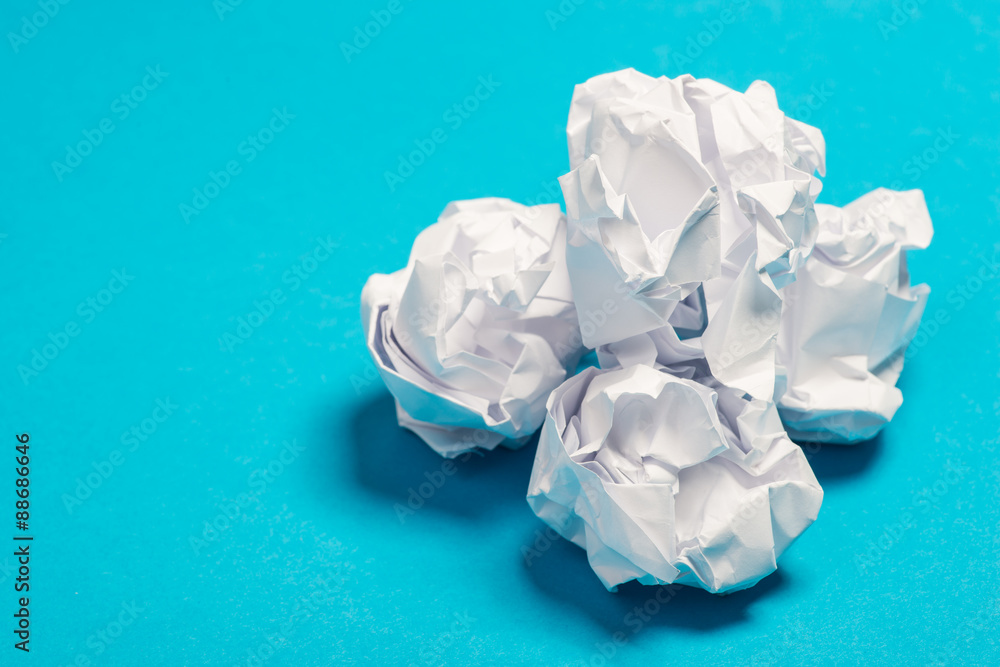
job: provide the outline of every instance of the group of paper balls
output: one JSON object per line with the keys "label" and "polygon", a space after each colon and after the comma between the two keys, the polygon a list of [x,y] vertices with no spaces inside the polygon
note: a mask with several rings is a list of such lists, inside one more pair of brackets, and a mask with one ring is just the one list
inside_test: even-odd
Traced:
{"label": "group of paper balls", "polygon": [[[719,593],[748,588],[775,569],[777,558],[817,517],[824,494],[801,448],[792,441],[852,444],[874,437],[903,402],[896,383],[930,291],[926,285],[910,286],[905,251],[928,246],[933,230],[922,192],[877,189],[843,208],[816,203],[825,169],[825,143],[820,130],[784,115],[769,84],[756,80],[743,94],[709,79],[650,77],[630,69],[598,76],[574,88],[568,120],[570,171],[560,178],[567,214],[557,204],[530,206],[495,198],[454,202],[415,240],[407,267],[389,275],[371,275],[362,293],[362,317],[370,355],[396,402],[398,422],[449,459],[475,448],[522,447],[541,429],[526,498],[534,512],[560,535],[585,549],[596,576],[610,589],[633,579],[645,584],[682,583]],[[598,366],[579,362],[594,349]]]}

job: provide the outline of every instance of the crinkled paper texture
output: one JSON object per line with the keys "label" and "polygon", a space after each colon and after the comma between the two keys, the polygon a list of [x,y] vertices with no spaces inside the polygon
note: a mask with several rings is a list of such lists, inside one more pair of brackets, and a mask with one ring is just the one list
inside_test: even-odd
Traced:
{"label": "crinkled paper texture", "polygon": [[792,282],[811,250],[817,229],[814,201],[822,186],[812,172],[824,172],[825,146],[821,131],[783,115],[770,84],[757,80],[743,94],[708,79],[650,77],[629,69],[593,78],[575,88],[567,129],[572,172],[561,178],[569,222],[568,261],[585,345],[600,348],[602,365],[670,363],[675,357],[705,357],[718,381],[762,399],[773,398],[777,331],[781,308],[780,289]]}
{"label": "crinkled paper texture", "polygon": [[585,549],[592,568],[608,589],[633,579],[645,584],[681,583],[719,593],[748,588],[775,569],[778,556],[815,520],[824,495],[800,448],[789,440],[772,403],[747,397],[739,391],[674,376],[644,365],[608,371],[588,368],[552,392],[529,484],[528,501],[535,513],[562,536]]}
{"label": "crinkled paper texture", "polygon": [[[791,439],[848,443],[870,438],[891,418],[903,399],[896,385],[908,344],[917,330],[929,291],[926,285],[910,286],[905,251],[928,246],[933,232],[922,193],[876,190],[841,209],[816,203],[825,167],[825,142],[819,130],[783,115],[770,85],[757,80],[742,94],[708,79],[649,77],[630,69],[595,77],[575,88],[567,127],[571,171],[560,178],[568,214],[553,206],[526,207],[500,198],[455,202],[416,240],[408,266],[395,274],[371,276],[361,296],[366,339],[374,362],[396,400],[398,421],[448,458],[476,448],[521,445],[543,422],[527,499],[536,514],[564,537],[585,549],[591,566],[609,590],[634,579],[644,584],[682,583],[720,594],[749,587],[776,569],[779,556],[816,518],[824,495],[802,451]],[[596,348],[600,365],[568,379],[585,347]]]}
{"label": "crinkled paper texture", "polygon": [[399,424],[413,431],[443,456],[454,457],[477,448],[491,449],[500,444],[517,448],[542,425],[547,395],[565,379],[583,351],[565,261],[565,219],[557,205],[527,207],[507,200],[492,198],[450,203],[439,219],[416,238],[407,267],[390,275],[374,274],[362,292],[362,315],[369,352],[379,372],[396,401]]}
{"label": "crinkled paper texture", "polygon": [[902,394],[895,385],[902,369],[904,354],[919,325],[929,292],[928,285],[911,286],[906,264],[906,251],[928,247],[934,231],[921,190],[897,192],[882,188],[865,195],[843,208],[817,204],[820,231],[814,252],[799,272],[795,283],[786,288],[778,344],[779,372],[778,408],[790,434],[796,439],[849,444],[873,438],[902,404]]}

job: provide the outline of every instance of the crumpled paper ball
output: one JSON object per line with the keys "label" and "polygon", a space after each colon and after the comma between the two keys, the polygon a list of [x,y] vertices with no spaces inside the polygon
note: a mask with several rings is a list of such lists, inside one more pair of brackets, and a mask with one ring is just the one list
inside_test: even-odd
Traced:
{"label": "crumpled paper ball", "polygon": [[783,115],[771,85],[757,80],[743,94],[709,79],[653,77],[628,69],[592,78],[574,90],[567,130],[572,171],[560,179],[569,217],[568,261],[585,345],[601,348],[602,364],[669,363],[676,357],[705,356],[717,380],[760,398],[773,398],[776,338],[781,308],[780,289],[790,283],[812,249],[817,227],[814,203],[822,185],[812,172],[824,172],[825,144],[820,130]]}
{"label": "crumpled paper ball", "polygon": [[800,440],[850,444],[873,438],[893,416],[902,402],[902,394],[895,385],[903,366],[904,352],[917,331],[930,289],[926,284],[911,286],[906,263],[906,251],[928,247],[934,232],[922,191],[895,192],[881,187],[842,208],[817,204],[820,228],[814,251],[792,285],[786,287],[778,346],[779,369],[778,408],[791,436]]}
{"label": "crumpled paper ball", "polygon": [[581,339],[565,262],[565,219],[557,204],[528,207],[505,199],[489,198],[451,203],[436,222],[416,237],[407,267],[390,275],[371,275],[362,292],[362,316],[367,344],[373,361],[396,401],[399,424],[413,431],[441,455],[451,458],[475,449],[492,449],[501,444],[512,448],[522,445],[543,423],[547,395],[567,377],[582,353]]}
{"label": "crumpled paper ball", "polygon": [[594,571],[609,590],[631,579],[646,584],[681,583],[719,593],[748,588],[775,569],[777,557],[815,520],[824,495],[801,449],[788,439],[772,402],[746,398],[740,391],[678,377],[644,365],[607,371],[589,367],[552,392],[529,484],[528,501],[534,512],[563,537],[584,548]]}

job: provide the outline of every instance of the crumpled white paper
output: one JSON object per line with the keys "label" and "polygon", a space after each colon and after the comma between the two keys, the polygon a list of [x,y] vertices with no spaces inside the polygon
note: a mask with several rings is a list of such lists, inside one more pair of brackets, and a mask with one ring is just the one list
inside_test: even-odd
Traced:
{"label": "crumpled white paper", "polygon": [[[585,549],[593,569],[609,590],[631,579],[646,584],[681,583],[719,593],[748,588],[775,569],[778,556],[816,519],[824,495],[801,450],[789,438],[849,443],[872,437],[893,415],[902,400],[896,385],[907,346],[917,330],[929,289],[910,285],[905,252],[928,246],[933,232],[922,193],[877,190],[842,209],[816,203],[825,169],[825,142],[819,130],[783,115],[770,84],[756,80],[743,94],[708,79],[649,77],[630,69],[595,77],[575,88],[567,128],[571,171],[560,179],[568,215],[555,206],[527,207],[499,198],[456,202],[416,240],[408,267],[393,274],[371,276],[361,296],[365,335],[374,362],[396,400],[398,421],[448,458],[476,448],[522,445],[544,420],[527,497],[534,512],[560,534]],[[585,346],[597,349],[601,369],[590,368],[567,380]]]}
{"label": "crumpled white paper", "polygon": [[362,316],[369,353],[396,402],[399,424],[413,431],[444,457],[454,457],[477,448],[492,449],[501,443],[511,448],[522,445],[543,423],[547,394],[563,381],[576,364],[583,350],[565,262],[565,219],[557,204],[527,207],[505,199],[491,198],[450,203],[439,219],[416,238],[407,267],[390,275],[371,275],[362,292]]}
{"label": "crumpled white paper", "polygon": [[791,437],[808,441],[855,443],[873,437],[893,416],[903,399],[895,384],[901,372],[906,348],[917,331],[929,292],[927,284],[911,286],[906,264],[906,250],[928,247],[934,231],[921,190],[897,192],[882,188],[867,194],[843,208],[817,204],[820,229],[815,249],[792,285],[786,287],[778,346],[779,370],[778,407]]}
{"label": "crumpled white paper", "polygon": [[815,520],[824,495],[803,453],[786,435],[772,402],[745,398],[740,391],[680,378],[644,365],[608,371],[588,368],[552,392],[529,486],[528,501],[535,513],[561,535],[587,550],[589,563],[608,589],[634,579],[644,584],[681,583],[719,593],[748,588],[775,569],[777,557]]}
{"label": "crumpled white paper", "polygon": [[592,78],[574,90],[567,130],[572,171],[561,179],[570,225],[567,257],[585,345],[601,348],[602,364],[669,363],[675,357],[705,356],[717,380],[759,398],[773,398],[776,338],[781,309],[780,289],[790,283],[810,252],[817,231],[814,201],[822,186],[812,172],[824,172],[825,146],[821,131],[782,114],[770,84],[757,80],[743,94],[708,79],[652,77],[628,69]]}

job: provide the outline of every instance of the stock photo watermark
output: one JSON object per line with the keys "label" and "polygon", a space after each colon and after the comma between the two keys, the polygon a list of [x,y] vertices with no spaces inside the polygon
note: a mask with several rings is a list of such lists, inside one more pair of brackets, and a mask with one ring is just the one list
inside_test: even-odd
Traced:
{"label": "stock photo watermark", "polygon": [[755,654],[751,659],[750,663],[751,667],[764,667],[770,665],[788,664],[791,658],[790,653],[804,644],[808,644],[808,631],[805,625],[799,620],[795,619],[790,626],[784,629],[779,640],[771,642],[769,646],[764,650]]}
{"label": "stock photo watermark", "polygon": [[371,19],[363,24],[355,26],[352,37],[350,41],[340,41],[339,48],[347,63],[351,63],[353,59],[370,46],[382,33],[405,8],[405,4],[400,0],[391,0],[382,8],[369,11]]}
{"label": "stock photo watermark", "polygon": [[226,531],[253,505],[260,505],[261,499],[276,481],[299,457],[306,448],[298,444],[296,440],[282,442],[283,446],[279,453],[264,466],[253,470],[247,477],[247,485],[250,490],[239,493],[235,498],[217,504],[218,513],[210,519],[204,521],[203,530],[198,534],[189,535],[188,544],[196,556],[211,544],[217,542]]}
{"label": "stock photo watermark", "polygon": [[260,667],[268,662],[288,643],[289,639],[300,625],[320,612],[322,607],[336,600],[340,589],[339,581],[335,586],[331,586],[333,580],[320,574],[310,579],[308,587],[310,591],[308,595],[300,595],[296,600],[289,616],[280,624],[275,632],[267,634],[265,640],[246,650],[246,658],[240,663],[250,667]]}
{"label": "stock photo watermark", "polygon": [[145,75],[140,82],[131,89],[115,98],[110,105],[111,116],[101,119],[94,128],[86,128],[81,131],[83,138],[72,145],[66,145],[63,161],[53,161],[51,167],[59,182],[81,165],[86,157],[90,156],[103,141],[116,130],[115,119],[121,122],[128,118],[148,96],[154,90],[169,76],[168,72],[161,71],[160,66],[156,64],[155,68],[147,65]]}
{"label": "stock photo watermark", "polygon": [[[408,488],[407,504],[395,503],[393,509],[400,524],[405,524],[408,519],[416,514],[445,484],[458,470],[456,463],[465,463],[474,456],[484,457],[484,453],[478,447],[453,459],[444,459],[437,470],[425,471],[424,475],[425,481],[414,487]],[[472,435],[468,434],[462,439],[471,446],[486,444],[488,436],[485,431],[477,430]]]}
{"label": "stock photo watermark", "polygon": [[884,41],[888,41],[891,35],[897,32],[912,20],[919,16],[919,8],[927,3],[928,0],[902,0],[901,2],[893,3],[893,10],[888,19],[879,19],[877,25]]}
{"label": "stock photo watermark", "polygon": [[167,421],[180,407],[168,398],[156,400],[153,409],[148,416],[132,426],[121,434],[120,441],[122,448],[113,450],[104,458],[99,461],[92,461],[91,466],[92,470],[80,477],[76,477],[76,485],[72,493],[63,493],[61,499],[68,514],[72,515],[75,509],[83,505],[118,469],[124,465],[129,455],[134,453],[157,432],[161,425]]}
{"label": "stock photo watermark", "polygon": [[674,598],[681,588],[681,584],[674,583],[656,587],[656,592],[641,605],[637,605],[623,617],[622,622],[624,629],[612,633],[608,640],[595,642],[594,646],[595,650],[588,659],[574,661],[568,664],[574,667],[604,667],[617,656],[620,650],[627,645],[632,638],[640,633]]}
{"label": "stock photo watermark", "polygon": [[243,0],[214,0],[212,5],[219,20],[224,22],[226,15],[235,11],[238,6],[242,5]]}
{"label": "stock photo watermark", "polygon": [[[248,341],[258,329],[264,325],[276,311],[279,306],[287,302],[287,295],[282,288],[273,288],[264,297],[253,301],[253,309],[244,315],[238,316],[233,331],[226,331],[218,340],[220,349],[233,353],[236,347]],[[283,284],[288,286],[288,293],[294,293],[319,270],[322,265],[332,257],[333,253],[339,246],[329,234],[326,239],[319,239],[312,250],[282,273],[281,280]]]}
{"label": "stock photo watermark", "polygon": [[[930,167],[938,162],[944,153],[948,152],[957,142],[961,137],[950,126],[946,128],[938,128],[932,144],[919,153],[913,155],[903,163],[902,168],[903,173],[908,176],[911,184],[917,182]],[[889,187],[894,190],[901,190],[904,186],[903,180],[896,180]]]}
{"label": "stock photo watermark", "polygon": [[971,616],[962,620],[952,632],[948,641],[945,645],[931,654],[930,660],[925,664],[929,667],[943,667],[955,661],[966,665],[966,660],[959,660],[963,645],[967,645],[983,632],[996,631],[997,620],[1000,615],[1000,597],[990,601],[981,609]]}
{"label": "stock photo watermark", "polygon": [[192,189],[193,195],[190,201],[179,203],[179,212],[183,221],[188,223],[207,209],[210,204],[231,184],[234,178],[242,173],[244,165],[249,165],[274,141],[277,135],[284,131],[296,116],[288,111],[286,106],[281,109],[273,108],[271,117],[268,122],[254,133],[249,135],[237,145],[236,151],[242,162],[238,159],[230,159],[219,171],[211,170],[204,185]]}
{"label": "stock photo watermark", "polygon": [[[814,112],[822,108],[825,104],[834,94],[835,85],[833,81],[828,80],[820,84],[812,84],[804,102],[795,105],[790,114],[795,119],[802,122],[808,122],[811,118]],[[768,140],[773,139],[768,136]]]}
{"label": "stock photo watermark", "polygon": [[919,515],[925,515],[938,506],[942,499],[964,479],[971,469],[960,462],[948,460],[941,475],[932,483],[913,493],[910,507],[901,511],[893,521],[884,524],[876,537],[868,540],[864,551],[855,555],[854,562],[858,573],[862,575],[867,574],[869,569],[879,564],[890,550],[902,541],[903,537],[918,524]]}
{"label": "stock photo watermark", "polygon": [[19,53],[22,46],[26,45],[32,39],[60,12],[61,7],[67,5],[72,0],[39,0],[37,4],[39,10],[29,15],[22,16],[21,23],[17,32],[8,32],[7,38],[15,54]]}
{"label": "stock photo watermark", "polygon": [[140,605],[133,600],[127,602],[123,601],[118,612],[114,614],[110,620],[87,637],[84,643],[88,651],[80,651],[66,667],[89,667],[113,645],[136,620],[140,618],[140,614],[146,610],[146,605]]}
{"label": "stock photo watermark", "polygon": [[494,80],[492,74],[479,77],[478,84],[472,93],[446,109],[441,116],[444,125],[433,129],[427,136],[413,140],[415,148],[404,155],[399,153],[397,166],[393,171],[384,171],[384,179],[390,192],[395,192],[397,188],[416,172],[439,147],[450,138],[445,126],[453,132],[458,130],[480,107],[482,103],[488,100],[503,83]]}
{"label": "stock photo watermark", "polygon": [[539,212],[534,207],[547,204],[557,204],[561,201],[562,192],[558,180],[553,179],[540,182],[542,189],[533,196],[525,199],[525,206],[529,208],[525,213],[530,217],[538,216]]}
{"label": "stock photo watermark", "polygon": [[545,17],[551,30],[555,31],[560,25],[568,20],[576,11],[580,7],[588,1],[586,0],[563,0],[553,9],[546,10]]}
{"label": "stock photo watermark", "polygon": [[409,667],[435,667],[446,664],[444,657],[447,649],[454,645],[457,640],[471,634],[472,625],[477,619],[471,616],[467,610],[461,613],[453,612],[453,620],[450,624],[448,630],[439,633],[431,639],[424,641],[418,651],[419,662],[411,662]]}
{"label": "stock photo watermark", "polygon": [[[32,348],[27,364],[19,364],[17,368],[18,375],[25,386],[47,369],[54,360],[69,346],[70,342],[82,333],[83,329],[78,320],[70,319],[59,329],[48,333],[46,342],[39,348]],[[112,276],[106,286],[79,303],[74,311],[82,320],[82,325],[88,325],[115,300],[116,296],[122,293],[135,278],[124,269],[111,271]]]}
{"label": "stock photo watermark", "polygon": [[728,26],[732,25],[742,18],[743,13],[751,6],[751,0],[736,0],[725,7],[716,18],[703,20],[701,24],[703,28],[693,35],[688,36],[683,46],[674,48],[669,45],[658,46],[654,51],[660,58],[661,64],[665,67],[669,65],[679,72],[687,72],[691,70],[691,65],[699,58],[722,36]]}
{"label": "stock photo watermark", "polygon": [[940,307],[931,315],[925,314],[920,323],[904,354],[894,362],[901,365],[903,359],[910,360],[917,356],[945,326],[952,322],[952,315],[961,311],[992,281],[1000,274],[1000,263],[997,259],[997,252],[990,259],[982,255],[977,256],[980,265],[962,281],[954,285],[946,294],[945,301],[952,308]]}
{"label": "stock photo watermark", "polygon": [[[318,532],[310,523],[296,525],[296,539],[289,551],[281,546],[268,556],[291,563],[298,562],[302,569],[296,571],[309,576],[304,581],[295,583],[293,574],[289,574],[289,581],[294,583],[297,593],[289,611],[282,611],[282,621],[252,640],[237,663],[249,667],[261,667],[269,662],[283,649],[290,647],[290,642],[298,628],[310,619],[324,611],[324,607],[336,605],[338,612],[351,617],[359,611],[348,587],[351,580],[348,574],[357,573],[357,565],[346,557],[346,548],[340,540]],[[310,535],[315,542],[316,548],[307,559],[302,557],[294,544]],[[282,545],[289,544],[284,534],[272,532],[272,536],[279,540]],[[288,518],[291,514],[284,512],[274,518],[279,520]]]}

